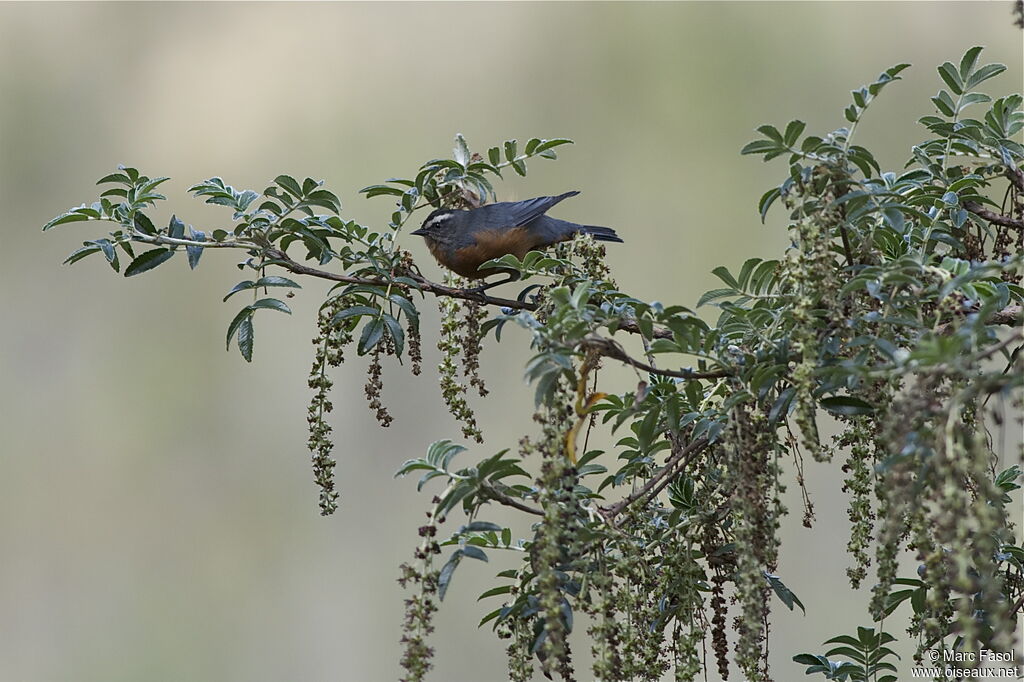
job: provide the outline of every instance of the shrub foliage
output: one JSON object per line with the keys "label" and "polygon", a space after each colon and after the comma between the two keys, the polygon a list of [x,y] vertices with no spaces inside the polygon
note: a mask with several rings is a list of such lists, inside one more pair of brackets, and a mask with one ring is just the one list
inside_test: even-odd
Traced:
{"label": "shrub foliage", "polygon": [[[405,680],[423,680],[431,666],[432,618],[462,561],[506,552],[517,558],[481,597],[493,604],[479,621],[507,641],[509,679],[527,680],[535,670],[573,680],[577,674],[569,642],[587,642],[597,680],[698,679],[707,666],[750,680],[770,680],[767,654],[771,606],[805,607],[777,573],[786,486],[801,488],[803,525],[813,526],[814,511],[803,485],[804,457],[842,468],[850,523],[847,578],[852,587],[872,586],[862,629],[830,639],[825,654],[797,654],[794,661],[831,679],[894,681],[893,635],[882,629],[897,610],[906,615],[919,660],[927,648],[1010,651],[1024,596],[1024,552],[1006,509],[1022,472],[996,445],[995,431],[1020,428],[1024,195],[1021,94],[993,99],[978,89],[1006,67],[980,62],[981,48],[972,48],[957,62],[939,66],[940,89],[904,168],[884,172],[868,149],[853,142],[870,106],[909,66],[901,63],[852,93],[845,126],[824,135],[806,134],[803,121],[764,127],[742,153],[784,161],[780,183],[761,196],[758,211],[785,210],[791,246],[776,260],[749,259],[736,271],[714,269],[722,284],[694,304],[719,309],[713,325],[684,305],[642,301],[621,290],[603,262],[603,247],[586,237],[500,264],[519,272],[526,286],[515,300],[475,291],[454,276],[441,283],[427,281],[399,240],[414,213],[425,207],[472,207],[496,198],[495,182],[539,159],[553,159],[569,139],[509,141],[477,154],[457,135],[452,157],[430,160],[407,178],[393,178],[360,191],[395,203],[389,224],[378,230],[340,217],[341,201],[320,182],[280,175],[262,192],[237,189],[215,177],[190,187],[191,194],[232,213],[225,227],[202,232],[173,217],[161,228],[149,217],[163,181],[126,166],[103,178],[100,199],[57,216],[43,228],[95,220],[114,224],[113,232],[84,242],[66,263],[97,254],[130,278],[183,255],[193,269],[209,249],[241,251],[249,277],[229,290],[224,300],[248,299],[228,325],[227,342],[252,360],[256,316],[291,312],[286,300],[306,277],[335,283],[320,306],[310,380],[309,445],[321,511],[329,515],[338,505],[330,424],[332,371],[350,353],[369,357],[365,396],[382,427],[393,421],[382,398],[382,365],[390,357],[421,373],[420,307],[436,299],[443,318],[437,337],[440,391],[471,447],[441,440],[400,468],[434,493],[413,559],[401,567],[400,583],[409,591],[403,635]],[[533,386],[536,430],[497,452],[482,444],[485,428],[475,420],[468,394],[487,394],[479,373],[482,343],[505,333],[505,343],[529,342],[532,354],[524,373]],[[608,362],[633,366],[640,382],[628,387],[602,384],[598,370]],[[512,508],[530,522],[527,538],[487,519],[495,504]],[[607,429],[621,436],[611,452],[587,448],[590,429]],[[839,434],[823,440],[818,427],[827,418]],[[900,572],[904,556],[918,565],[915,573]]]}

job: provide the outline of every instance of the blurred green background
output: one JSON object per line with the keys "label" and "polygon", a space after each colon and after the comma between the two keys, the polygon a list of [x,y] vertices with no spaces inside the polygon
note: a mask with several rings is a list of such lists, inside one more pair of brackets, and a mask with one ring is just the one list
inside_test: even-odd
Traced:
{"label": "blurred green background", "polygon": [[[98,224],[69,224],[43,236],[38,227],[61,211],[97,196],[93,181],[123,163],[174,179],[162,187],[172,200],[159,210],[208,230],[230,216],[184,196],[188,184],[218,174],[237,187],[261,189],[279,172],[321,178],[343,198],[346,217],[381,226],[389,212],[388,199],[363,200],[355,191],[449,152],[458,131],[480,150],[511,137],[572,137],[578,143],[498,188],[503,200],[580,189],[583,194],[558,208],[560,218],[615,227],[627,240],[608,255],[620,286],[640,297],[692,305],[714,282],[710,268],[778,254],[787,242],[779,213],[760,226],[756,200],[785,170],[737,154],[758,124],[804,118],[816,134],[838,128],[850,91],[897,62],[915,64],[872,108],[857,138],[888,167],[900,167],[924,132],[915,122],[940,84],[933,67],[977,43],[989,46],[982,58],[1010,65],[991,90],[1007,92],[1021,84],[1021,33],[1011,26],[1010,3],[847,3],[518,4],[0,3],[0,321],[0,679],[26,682],[174,680],[221,681],[369,681],[397,679],[403,594],[395,583],[398,564],[411,556],[428,496],[391,474],[433,440],[459,434],[441,406],[429,371],[418,380],[388,366],[384,394],[397,422],[382,432],[362,402],[363,362],[354,359],[337,374],[335,419],[341,509],[334,518],[319,518],[304,442],[315,303],[325,288],[313,282],[293,301],[294,316],[258,315],[254,364],[223,350],[224,329],[238,306],[219,299],[240,278],[231,255],[209,252],[195,274],[181,260],[124,282],[95,257],[69,269],[59,264],[82,241],[102,234]],[[809,608],[807,617],[776,608],[772,654],[778,679],[803,677],[788,657],[865,622],[866,595],[843,591],[846,520],[836,472],[809,465],[809,485],[819,513],[816,531],[800,529],[798,500],[793,496],[779,573]],[[504,678],[502,645],[474,623],[496,603],[474,601],[502,565],[462,565],[437,621],[435,681],[486,681]],[[488,346],[482,362],[493,397],[475,403],[488,440],[466,457],[488,455],[531,431],[521,335]],[[436,314],[423,322],[428,368],[435,359]],[[611,369],[603,375],[614,390],[628,390],[636,375]],[[408,241],[428,276],[440,276],[419,240]]]}

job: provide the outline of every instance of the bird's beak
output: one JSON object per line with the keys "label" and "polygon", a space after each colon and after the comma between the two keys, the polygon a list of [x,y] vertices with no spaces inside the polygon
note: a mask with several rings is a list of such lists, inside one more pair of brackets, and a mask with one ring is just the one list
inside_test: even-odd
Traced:
{"label": "bird's beak", "polygon": [[420,228],[410,233],[412,235],[424,236],[428,233],[427,232],[424,228]]}

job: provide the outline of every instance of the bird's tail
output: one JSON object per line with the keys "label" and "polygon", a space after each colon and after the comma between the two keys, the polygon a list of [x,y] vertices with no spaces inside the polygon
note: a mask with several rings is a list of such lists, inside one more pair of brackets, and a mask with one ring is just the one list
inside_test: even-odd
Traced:
{"label": "bird's tail", "polygon": [[587,225],[580,225],[577,230],[583,233],[592,235],[595,240],[602,241],[623,243],[623,239],[618,236],[615,230],[606,227]]}

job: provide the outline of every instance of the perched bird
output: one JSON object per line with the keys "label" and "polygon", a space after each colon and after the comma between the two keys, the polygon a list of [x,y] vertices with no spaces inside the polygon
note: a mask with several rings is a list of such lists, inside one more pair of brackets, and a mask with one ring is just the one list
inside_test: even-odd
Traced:
{"label": "perched bird", "polygon": [[[599,241],[620,242],[624,241],[610,228],[572,223],[547,216],[546,212],[565,198],[577,195],[579,191],[571,191],[560,195],[541,197],[515,202],[499,202],[468,210],[442,208],[434,211],[425,219],[421,227],[410,234],[423,236],[430,251],[439,264],[464,277],[480,279],[501,271],[497,268],[480,269],[481,264],[511,253],[522,260],[526,253],[568,240],[578,233],[590,234]],[[482,286],[480,290],[518,279],[517,273],[510,273],[510,278]]]}

